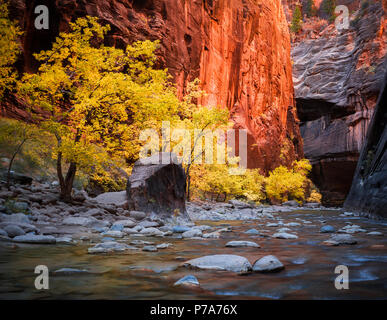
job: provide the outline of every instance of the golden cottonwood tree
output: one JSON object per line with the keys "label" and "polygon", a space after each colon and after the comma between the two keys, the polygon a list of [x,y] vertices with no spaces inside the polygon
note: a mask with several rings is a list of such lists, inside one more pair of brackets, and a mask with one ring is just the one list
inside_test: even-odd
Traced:
{"label": "golden cottonwood tree", "polygon": [[[222,130],[225,134],[228,127],[229,121],[229,114],[227,110],[223,110],[215,107],[209,108],[199,106],[192,111],[192,116],[184,122],[185,128],[189,130],[191,134],[190,138],[192,144],[188,154],[189,161],[186,161],[185,170],[187,181],[187,199],[190,200],[191,174],[191,166],[202,166],[204,162],[203,160],[204,156],[213,158],[213,164],[209,165],[216,165],[217,160],[214,154],[218,148],[222,148],[222,144],[216,137],[212,138],[212,134],[216,134],[216,130]],[[205,139],[207,134],[211,135],[211,143],[206,150]]]}
{"label": "golden cottonwood tree", "polygon": [[[41,162],[44,154],[49,153],[50,149],[50,140],[44,132],[35,125],[20,121],[14,120],[15,119],[0,118],[0,156],[9,158],[9,160],[6,177],[7,181],[7,187],[10,188],[11,174],[15,160],[19,157],[29,160],[36,163]],[[42,141],[46,140],[46,142],[42,147]]]}
{"label": "golden cottonwood tree", "polygon": [[[51,49],[34,55],[41,64],[37,74],[25,74],[18,87],[19,93],[27,99],[32,108],[39,109],[42,116],[41,126],[56,136],[57,142],[56,158],[57,162],[57,172],[61,190],[61,198],[70,202],[74,178],[77,170],[97,170],[110,161],[126,158],[133,159],[137,157],[140,146],[138,138],[141,129],[159,126],[162,120],[178,119],[183,107],[176,95],[175,88],[169,84],[167,71],[154,69],[156,47],[159,43],[149,41],[137,42],[123,50],[103,45],[104,36],[110,29],[109,25],[101,26],[94,17],[78,18],[75,23],[70,23],[70,33],[60,33]],[[63,173],[63,163],[68,165],[67,174]]]}
{"label": "golden cottonwood tree", "polygon": [[4,0],[0,0],[0,99],[2,98],[5,90],[11,89],[14,84],[16,80],[17,74],[12,65],[16,62],[20,49],[18,42],[18,37],[22,34],[16,23],[9,20],[8,13],[8,5]]}
{"label": "golden cottonwood tree", "polygon": [[204,196],[207,194],[216,195],[216,200],[223,198],[224,201],[230,198],[238,198],[252,201],[259,202],[265,199],[264,188],[264,176],[260,174],[260,169],[247,169],[242,173],[238,175],[230,175],[229,169],[234,167],[237,165],[231,163],[225,164],[204,165],[200,166],[197,165],[192,167],[192,184],[193,190],[196,196],[200,196],[200,192],[204,192]]}
{"label": "golden cottonwood tree", "polygon": [[265,180],[266,184],[265,187],[266,193],[268,198],[283,202],[289,200],[289,198],[294,199],[301,201],[305,199],[305,185],[308,181],[307,175],[311,171],[312,167],[307,159],[303,159],[298,161],[294,161],[291,168],[280,166],[273,170]]}

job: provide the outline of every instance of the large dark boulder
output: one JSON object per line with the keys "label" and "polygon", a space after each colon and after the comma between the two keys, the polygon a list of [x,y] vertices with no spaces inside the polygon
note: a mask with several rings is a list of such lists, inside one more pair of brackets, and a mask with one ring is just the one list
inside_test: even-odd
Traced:
{"label": "large dark boulder", "polygon": [[[32,185],[33,178],[29,176],[12,171],[11,172],[10,177],[10,182],[13,184]],[[5,182],[7,179],[8,174],[7,171],[5,171],[1,173],[3,181],[4,180]]]}
{"label": "large dark boulder", "polygon": [[169,153],[159,153],[154,156],[138,160],[133,167],[132,173],[128,180],[127,187],[128,205],[130,210],[142,211],[148,214],[152,212],[156,213],[160,218],[167,218],[173,215],[186,216],[185,200],[186,200],[185,192],[186,188],[186,176],[183,167],[177,161],[176,155]]}
{"label": "large dark boulder", "polygon": [[344,207],[350,210],[357,211],[371,215],[387,217],[387,73],[386,73],[383,86],[378,101],[375,112],[370,124],[365,143],[362,149],[355,173],[350,192],[345,202]]}

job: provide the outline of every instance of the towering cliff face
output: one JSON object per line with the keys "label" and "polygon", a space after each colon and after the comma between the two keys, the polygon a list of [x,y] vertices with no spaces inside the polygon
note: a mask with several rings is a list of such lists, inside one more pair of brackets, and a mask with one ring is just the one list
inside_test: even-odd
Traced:
{"label": "towering cliff face", "polygon": [[345,202],[344,207],[350,210],[358,211],[361,213],[373,216],[380,216],[387,217],[387,148],[387,73],[386,73],[380,96],[371,122],[367,134],[366,139],[361,152],[350,192]]}
{"label": "towering cliff face", "polygon": [[383,15],[383,9],[380,2],[369,1],[369,6],[361,8],[357,3],[359,9],[349,30],[338,32],[332,24],[321,31],[312,30],[305,30],[293,44],[292,52],[293,68],[293,77],[298,113],[301,123],[301,131],[304,141],[305,156],[313,162],[313,179],[322,192],[325,204],[338,205],[342,204],[350,188],[359,155],[378,96],[386,67],[383,59],[386,55],[387,29],[386,19]]}
{"label": "towering cliff face", "polygon": [[[96,0],[38,1],[12,0],[12,16],[19,20],[25,32],[23,39],[23,59],[20,63],[19,69],[30,72],[37,68],[31,53],[45,49],[60,31],[68,30],[68,22],[80,16],[89,15],[98,16],[101,22],[109,24],[113,27],[106,40],[106,44],[122,47],[135,40],[161,40],[159,67],[167,67],[177,85],[179,94],[183,94],[187,83],[198,77],[208,95],[201,104],[218,105],[230,109],[236,128],[244,128],[248,130],[248,167],[261,167],[266,171],[274,168],[280,164],[287,164],[303,155],[302,142],[299,132],[294,102],[290,55],[290,42],[287,24],[280,0],[158,0]],[[34,7],[39,4],[46,4],[50,11],[50,29],[46,31],[34,29]],[[4,111],[11,112],[11,105]]]}

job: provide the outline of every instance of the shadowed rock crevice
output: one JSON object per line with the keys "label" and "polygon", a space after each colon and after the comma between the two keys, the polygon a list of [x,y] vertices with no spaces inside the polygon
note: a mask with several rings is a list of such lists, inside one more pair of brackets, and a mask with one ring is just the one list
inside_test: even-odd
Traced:
{"label": "shadowed rock crevice", "polygon": [[338,33],[333,25],[327,26],[320,34],[316,34],[310,39],[297,39],[292,48],[293,76],[298,115],[301,121],[300,129],[304,142],[304,154],[313,164],[313,181],[321,189],[324,205],[342,205],[349,190],[361,148],[365,140],[367,129],[371,119],[380,89],[386,67],[385,63],[387,34],[386,21],[381,2],[370,3],[367,9],[359,17],[356,26]]}
{"label": "shadowed rock crevice", "polygon": [[383,86],[375,112],[368,131],[366,141],[360,155],[352,185],[350,192],[345,202],[344,206],[349,209],[372,215],[387,217],[387,132],[387,73],[386,73]]}

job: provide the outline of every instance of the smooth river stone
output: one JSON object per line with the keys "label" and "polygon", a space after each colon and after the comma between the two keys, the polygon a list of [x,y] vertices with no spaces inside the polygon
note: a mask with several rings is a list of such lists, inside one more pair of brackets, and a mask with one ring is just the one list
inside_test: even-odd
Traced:
{"label": "smooth river stone", "polygon": [[249,261],[245,258],[240,256],[235,255],[221,254],[213,255],[205,256],[190,260],[184,263],[183,266],[187,267],[191,267],[200,269],[204,269],[224,271],[228,271],[240,273],[251,271],[252,267]]}
{"label": "smooth river stone", "polygon": [[109,242],[99,243],[94,246],[95,247],[89,248],[88,249],[88,253],[92,254],[97,253],[121,252],[122,252],[126,250],[138,250],[138,248],[124,244],[125,243],[119,243],[112,241]]}
{"label": "smooth river stone", "polygon": [[254,235],[258,235],[260,234],[259,231],[253,228],[254,229],[250,229],[244,232],[246,234]]}
{"label": "smooth river stone", "polygon": [[273,236],[272,237],[280,239],[296,239],[299,237],[293,234],[282,232],[284,233],[277,233],[273,234]]}
{"label": "smooth river stone", "polygon": [[224,246],[229,247],[253,247],[260,248],[260,247],[257,243],[249,241],[230,241]]}
{"label": "smooth river stone", "polygon": [[17,236],[13,238],[14,243],[15,242],[22,243],[43,244],[54,244],[57,242],[56,241],[55,237],[47,235],[39,235],[27,234],[25,235]]}
{"label": "smooth river stone", "polygon": [[267,255],[260,259],[255,262],[253,266],[253,271],[256,272],[276,272],[281,270],[284,269],[284,265],[280,262],[278,258],[272,255]]}
{"label": "smooth river stone", "polygon": [[333,226],[327,225],[322,227],[321,226],[320,232],[323,233],[333,233],[335,232],[335,228]]}
{"label": "smooth river stone", "polygon": [[62,268],[55,271],[54,270],[54,275],[72,275],[83,274],[88,273],[88,271],[83,269],[67,268]]}
{"label": "smooth river stone", "polygon": [[200,285],[199,282],[195,276],[191,275],[188,275],[180,279],[174,283],[174,286],[198,286]]}
{"label": "smooth river stone", "polygon": [[334,234],[327,240],[323,242],[324,244],[333,246],[344,245],[353,245],[357,243],[357,240],[352,237],[351,235],[347,234]]}

